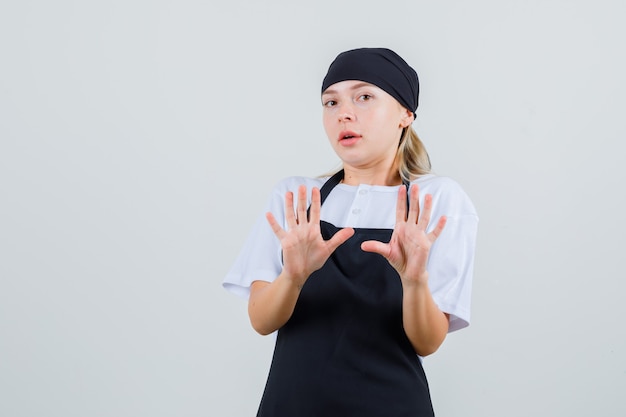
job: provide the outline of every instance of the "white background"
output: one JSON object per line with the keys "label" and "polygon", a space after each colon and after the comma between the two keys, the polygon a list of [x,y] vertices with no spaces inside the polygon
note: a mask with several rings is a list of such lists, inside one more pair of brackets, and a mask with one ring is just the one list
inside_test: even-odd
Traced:
{"label": "white background", "polygon": [[626,416],[626,337],[624,329],[625,189],[626,89],[625,4],[622,0],[464,1],[230,1],[226,2],[125,0],[87,1],[1,0],[0,13],[0,416],[252,416],[256,411],[271,357],[273,340],[256,335],[248,323],[245,302],[221,289],[221,282],[276,181],[288,175],[319,175],[338,165],[322,130],[319,88],[329,63],[342,50],[365,46],[384,46],[395,50],[418,70],[422,86],[416,129],[427,145],[436,172],[456,179],[472,197],[481,218],[475,274],[472,326],[449,336],[440,351],[425,360],[437,416]]}

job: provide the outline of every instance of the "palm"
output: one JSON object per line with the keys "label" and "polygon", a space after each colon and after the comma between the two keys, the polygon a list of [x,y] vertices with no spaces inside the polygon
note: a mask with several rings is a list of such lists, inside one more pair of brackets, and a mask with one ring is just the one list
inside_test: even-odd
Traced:
{"label": "palm", "polygon": [[354,231],[350,228],[342,229],[328,240],[323,239],[320,229],[320,210],[321,206],[319,189],[312,188],[310,218],[307,218],[306,197],[306,186],[299,186],[297,207],[294,214],[294,208],[293,193],[287,192],[285,199],[287,230],[282,228],[271,213],[267,213],[267,219],[274,232],[280,241],[283,253],[283,260],[284,270],[300,287],[312,273],[321,268],[336,248],[350,237]]}
{"label": "palm", "polygon": [[410,207],[408,215],[405,210],[407,194],[404,188],[399,191],[396,213],[396,224],[389,243],[384,243],[376,241],[367,241],[362,244],[362,250],[377,253],[385,257],[396,270],[402,279],[417,281],[427,279],[426,268],[430,248],[442,231],[446,221],[445,217],[440,218],[436,226],[430,233],[426,232],[429,223],[432,209],[432,199],[431,195],[426,195],[423,212],[420,213],[418,187],[413,184],[410,194]]}

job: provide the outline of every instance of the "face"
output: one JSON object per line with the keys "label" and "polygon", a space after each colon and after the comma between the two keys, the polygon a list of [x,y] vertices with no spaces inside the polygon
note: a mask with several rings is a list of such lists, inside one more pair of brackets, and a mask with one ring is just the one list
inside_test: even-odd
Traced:
{"label": "face", "polygon": [[322,94],[324,128],[334,150],[344,163],[356,168],[369,169],[379,167],[389,169],[393,166],[403,128],[408,127],[413,120],[412,113],[401,105],[398,101],[386,92],[372,84],[360,81],[349,80],[336,83],[330,86]]}

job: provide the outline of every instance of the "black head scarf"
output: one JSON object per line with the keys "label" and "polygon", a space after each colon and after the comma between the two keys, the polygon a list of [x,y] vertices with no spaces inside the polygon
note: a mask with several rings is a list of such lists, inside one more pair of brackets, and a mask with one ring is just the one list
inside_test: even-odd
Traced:
{"label": "black head scarf", "polygon": [[406,108],[413,112],[414,116],[418,106],[419,88],[419,81],[416,71],[411,67],[396,53],[386,48],[361,48],[343,52],[337,56],[330,66],[322,84],[322,93],[330,86],[338,82],[349,80],[358,80],[373,84],[385,91],[393,97]]}

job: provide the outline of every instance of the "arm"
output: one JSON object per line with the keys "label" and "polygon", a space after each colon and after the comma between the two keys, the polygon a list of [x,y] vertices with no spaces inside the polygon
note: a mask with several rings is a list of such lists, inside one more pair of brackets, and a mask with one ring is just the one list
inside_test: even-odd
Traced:
{"label": "arm", "polygon": [[443,342],[448,331],[449,317],[438,308],[433,299],[428,284],[428,274],[426,267],[430,248],[442,231],[446,222],[445,216],[439,219],[436,226],[430,233],[426,233],[432,207],[432,196],[426,194],[423,212],[420,217],[418,190],[417,185],[412,185],[410,195],[410,207],[408,215],[405,210],[407,193],[402,186],[398,195],[396,214],[396,225],[389,243],[374,241],[363,242],[362,249],[366,251],[378,253],[386,258],[399,274],[403,288],[403,324],[405,332],[418,355],[425,356],[435,352]]}
{"label": "arm", "polygon": [[248,312],[252,327],[261,335],[266,335],[271,333],[283,326],[290,318],[294,310],[297,299],[298,299],[301,287],[294,283],[283,271],[274,281],[270,283],[265,281],[254,281],[250,288],[250,296],[248,306]]}
{"label": "arm", "polygon": [[319,189],[312,188],[310,218],[307,218],[307,202],[306,187],[300,186],[298,191],[297,216],[294,212],[293,193],[287,192],[285,199],[287,230],[282,228],[271,213],[266,214],[267,219],[275,234],[280,241],[283,253],[283,270],[273,282],[255,281],[251,284],[248,312],[252,326],[259,333],[265,335],[273,332],[283,326],[291,317],[301,289],[308,278],[312,273],[322,267],[328,258],[337,247],[353,235],[354,229],[346,228],[339,231],[328,240],[324,240],[321,234],[319,222],[321,206]]}
{"label": "arm", "polygon": [[405,332],[412,344],[417,354],[421,356],[426,356],[435,352],[443,342],[447,334],[449,325],[449,316],[441,311],[434,302],[431,294],[428,285],[408,283],[403,282],[403,324]]}

